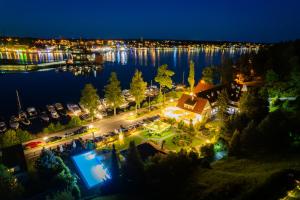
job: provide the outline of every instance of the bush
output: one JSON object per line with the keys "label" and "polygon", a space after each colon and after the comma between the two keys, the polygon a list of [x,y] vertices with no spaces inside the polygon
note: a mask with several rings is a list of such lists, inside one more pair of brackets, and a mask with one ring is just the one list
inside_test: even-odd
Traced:
{"label": "bush", "polygon": [[43,131],[44,133],[48,133],[57,132],[62,130],[66,127],[64,126],[59,122],[57,123],[51,123],[47,126],[49,127],[44,128]]}
{"label": "bush", "polygon": [[80,126],[83,124],[82,120],[77,116],[72,117],[71,119],[66,126],[68,128],[72,128]]}
{"label": "bush", "polygon": [[213,160],[215,154],[214,149],[214,145],[212,144],[207,144],[200,147],[201,156],[209,160]]}
{"label": "bush", "polygon": [[185,125],[184,121],[181,120],[178,124],[178,129],[184,129]]}

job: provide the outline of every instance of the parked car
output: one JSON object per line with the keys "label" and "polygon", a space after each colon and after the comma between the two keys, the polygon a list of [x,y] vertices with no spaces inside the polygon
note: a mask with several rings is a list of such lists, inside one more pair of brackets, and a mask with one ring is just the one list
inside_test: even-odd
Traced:
{"label": "parked car", "polygon": [[53,136],[51,137],[50,137],[46,139],[45,140],[46,143],[53,142],[63,139],[62,138],[61,136]]}
{"label": "parked car", "polygon": [[24,145],[24,148],[27,149],[32,149],[43,145],[44,143],[40,141],[32,141],[34,142],[30,142]]}
{"label": "parked car", "polygon": [[81,121],[82,120],[86,120],[90,118],[90,115],[86,113],[81,115],[80,116]]}
{"label": "parked car", "polygon": [[64,134],[65,139],[66,138],[74,135],[74,132],[68,132]]}
{"label": "parked car", "polygon": [[84,133],[85,132],[89,129],[88,128],[87,126],[82,126],[84,127],[81,127],[75,131],[74,132],[75,135]]}

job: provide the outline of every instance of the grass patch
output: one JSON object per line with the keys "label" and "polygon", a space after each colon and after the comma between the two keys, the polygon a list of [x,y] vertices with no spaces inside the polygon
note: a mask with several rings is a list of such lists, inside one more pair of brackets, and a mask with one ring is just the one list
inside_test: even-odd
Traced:
{"label": "grass patch", "polygon": [[221,197],[220,194],[223,194],[222,199],[251,199],[251,197],[263,199],[277,199],[280,192],[285,189],[284,181],[273,181],[276,180],[280,180],[280,176],[288,169],[300,170],[300,158],[288,158],[287,157],[272,158],[238,159],[233,158],[218,161],[212,165],[212,169],[201,169],[195,170],[190,183],[187,187],[189,190],[188,194],[192,194],[186,199],[217,199]]}
{"label": "grass patch", "polygon": [[136,145],[138,145],[142,143],[143,140],[144,139],[137,135],[130,135],[132,136],[125,137],[122,143],[119,141],[117,141],[114,143],[117,150],[127,149],[129,147],[129,143],[132,141],[134,141]]}
{"label": "grass patch", "polygon": [[159,134],[156,134],[150,133],[146,130],[143,131],[139,134],[143,137],[149,139],[160,139],[166,137],[168,137],[174,134],[173,130],[169,129],[171,130],[168,130]]}

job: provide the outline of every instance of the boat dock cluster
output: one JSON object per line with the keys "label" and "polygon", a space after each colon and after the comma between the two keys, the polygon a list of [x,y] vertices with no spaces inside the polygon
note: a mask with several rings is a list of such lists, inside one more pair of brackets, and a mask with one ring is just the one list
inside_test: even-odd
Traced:
{"label": "boat dock cluster", "polygon": [[[21,104],[19,100],[18,91],[17,93],[18,104],[19,112],[15,115],[13,115],[7,120],[0,118],[0,133],[6,132],[9,128],[16,130],[22,127],[26,129],[36,121],[40,121],[43,126],[47,126],[51,122],[59,122],[64,119],[69,119],[74,116],[78,116],[82,120],[86,120],[90,118],[89,112],[84,106],[80,104],[68,103],[64,105],[61,103],[47,104],[44,108],[38,109],[34,107],[29,107],[24,110],[21,108]],[[101,119],[107,116],[113,112],[111,107],[105,98],[99,100],[99,105],[95,116],[97,119]],[[121,110],[126,110],[129,106],[134,105],[135,98],[130,94],[128,89],[122,90],[123,103],[120,107]],[[148,98],[152,98],[158,95],[159,89],[154,85],[148,87],[145,94]]]}
{"label": "boat dock cluster", "polygon": [[56,68],[56,71],[59,72],[70,72],[75,75],[88,74],[94,72],[102,71],[103,67],[102,65],[70,65],[64,65]]}

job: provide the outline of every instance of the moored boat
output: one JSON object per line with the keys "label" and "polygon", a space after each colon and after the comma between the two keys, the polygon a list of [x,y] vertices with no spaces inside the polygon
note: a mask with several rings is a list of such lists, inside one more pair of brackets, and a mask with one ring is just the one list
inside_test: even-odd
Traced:
{"label": "moored boat", "polygon": [[60,103],[55,103],[54,105],[57,111],[63,110],[64,108],[62,104]]}
{"label": "moored boat", "polygon": [[50,120],[50,118],[45,111],[41,113],[40,118],[41,120],[45,122],[49,122]]}
{"label": "moored boat", "polygon": [[9,122],[10,128],[14,129],[18,129],[20,124],[19,123],[19,119],[17,117],[13,116],[12,116]]}
{"label": "moored boat", "polygon": [[6,123],[2,121],[0,121],[0,133],[3,133],[7,130]]}
{"label": "moored boat", "polygon": [[29,107],[28,109],[27,107],[27,112],[29,116],[29,118],[33,118],[37,117],[38,113],[36,109],[33,107]]}

